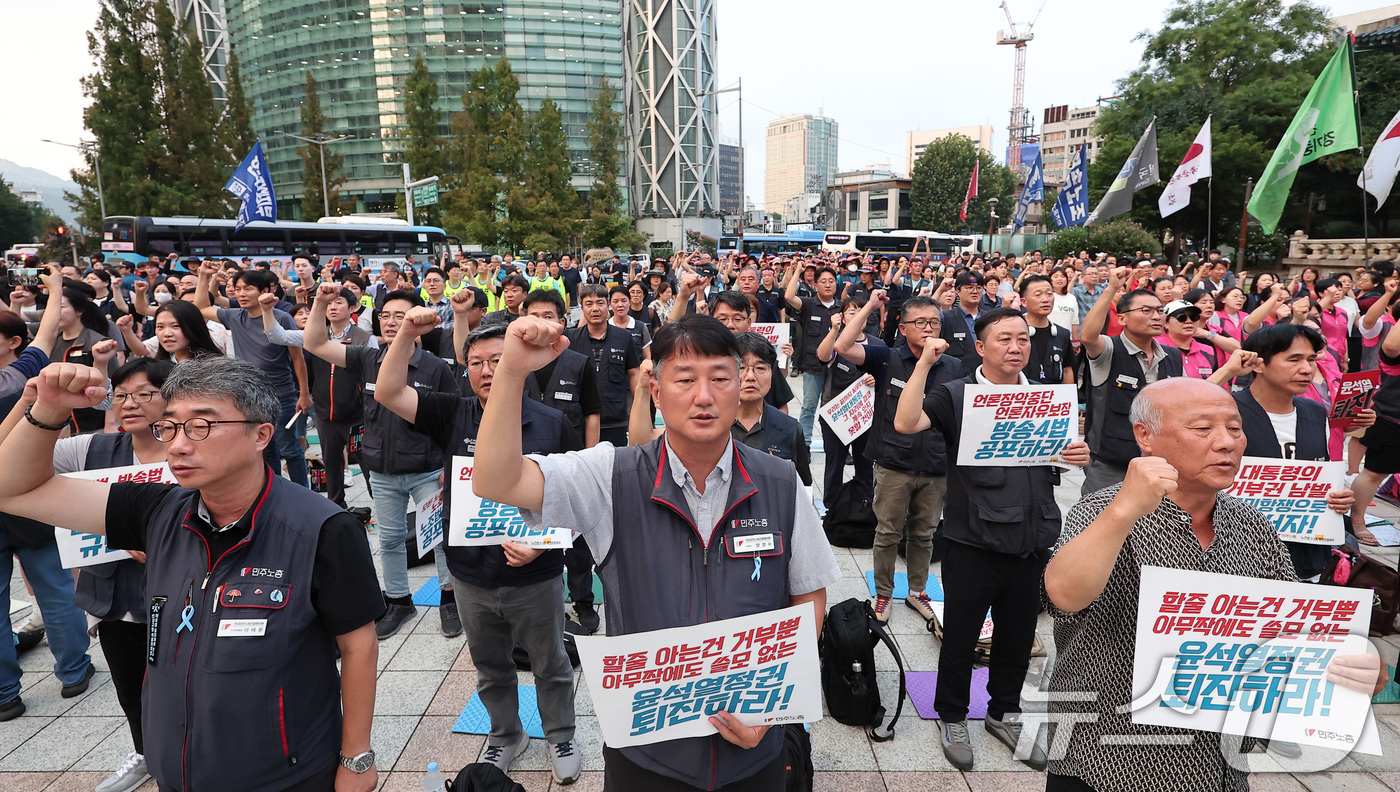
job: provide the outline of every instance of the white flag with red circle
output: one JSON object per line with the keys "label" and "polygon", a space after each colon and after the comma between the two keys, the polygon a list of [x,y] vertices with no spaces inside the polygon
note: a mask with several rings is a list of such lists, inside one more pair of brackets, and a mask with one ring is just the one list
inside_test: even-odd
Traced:
{"label": "white flag with red circle", "polygon": [[1191,186],[1198,181],[1211,176],[1211,122],[1209,116],[1171,178],[1159,199],[1159,209],[1162,217],[1166,217],[1186,207],[1190,203]]}

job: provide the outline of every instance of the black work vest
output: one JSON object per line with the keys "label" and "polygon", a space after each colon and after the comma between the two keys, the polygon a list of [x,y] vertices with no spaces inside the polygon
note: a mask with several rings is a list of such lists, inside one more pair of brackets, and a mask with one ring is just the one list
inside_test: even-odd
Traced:
{"label": "black work vest", "polygon": [[1065,364],[1071,356],[1071,346],[1070,333],[1052,321],[1047,328],[1031,328],[1032,333],[1049,333],[1050,339],[1045,350],[1045,357],[1040,360],[1029,360],[1023,372],[1030,381],[1042,384],[1063,384]]}
{"label": "black work vest", "polygon": [[[940,432],[933,428],[914,434],[901,434],[894,427],[894,417],[906,383],[918,360],[909,347],[903,344],[890,351],[884,383],[879,383],[875,396],[875,418],[866,447],[872,461],[887,469],[921,476],[945,476],[947,467],[945,441]],[[941,385],[964,376],[961,363],[946,350],[928,374],[924,391],[925,396]]]}
{"label": "black work vest", "polygon": [[798,420],[782,412],[771,404],[764,403],[761,419],[763,427],[763,446],[749,446],[770,455],[791,461],[796,459],[798,443],[801,427]]}
{"label": "black work vest", "polygon": [[[363,420],[363,383],[359,377],[342,366],[338,366],[306,352],[305,356],[310,375],[313,406],[318,420],[347,424],[357,424]],[[353,324],[349,328],[347,340],[339,343],[366,346],[372,338],[368,332]]]}
{"label": "black work vest", "polygon": [[[1052,548],[1060,536],[1061,512],[1054,494],[1055,470],[1052,466],[971,466],[949,464],[944,529],[949,540],[996,552],[1024,557],[1036,551]],[[956,427],[962,428],[965,386],[977,383],[974,374],[944,385],[952,395]],[[949,449],[950,455],[955,455],[956,440]]]}
{"label": "black work vest", "polygon": [[[340,751],[342,720],[334,638],[324,630],[311,601],[312,575],[321,526],[341,509],[326,499],[269,471],[260,497],[253,508],[250,534],[217,559],[210,559],[208,546],[194,525],[198,491],[177,489],[168,494],[147,525],[148,664],[143,693],[143,724],[148,768],[162,788],[202,792],[275,792],[334,766]],[[217,636],[221,625],[265,618],[265,635]],[[185,606],[191,607],[190,629],[180,630]]]}
{"label": "black work vest", "polygon": [[[375,351],[373,377],[366,372],[362,398],[364,429],[361,457],[364,468],[369,471],[387,475],[422,473],[437,470],[440,453],[433,439],[413,431],[409,423],[373,399],[379,367],[388,351],[388,347],[382,346]],[[439,383],[450,380],[451,376],[445,361],[419,347],[414,352],[408,365],[407,382],[410,387],[424,387],[437,392]]]}
{"label": "black work vest", "polygon": [[[528,585],[561,576],[563,567],[563,550],[547,550],[530,563],[520,567],[508,566],[502,546],[454,546],[444,542],[443,547],[451,576],[468,583],[485,588]],[[561,440],[567,421],[562,413],[526,397],[522,402],[522,452],[528,454],[549,454],[561,451]],[[452,470],[452,457],[456,455],[476,456],[476,440],[483,411],[479,398],[474,396],[460,398],[451,435],[443,445],[441,463],[447,470]],[[452,487],[444,487],[443,514],[451,516]]]}
{"label": "black work vest", "polygon": [[599,361],[592,355],[592,338],[586,323],[565,331],[571,347],[594,361],[597,385],[601,402],[600,423],[602,427],[626,426],[629,416],[630,382],[626,365],[628,348],[633,342],[631,332],[608,323],[604,340],[603,360]]}
{"label": "black work vest", "polygon": [[804,301],[804,310],[798,315],[802,341],[798,358],[799,369],[806,373],[823,373],[825,365],[817,356],[817,350],[822,340],[831,329],[830,317],[840,311],[840,299],[835,299],[830,307],[823,305],[818,297],[813,296]]}
{"label": "black work vest", "polygon": [[[142,623],[147,619],[144,594],[145,566],[133,559],[124,559],[80,568],[73,603],[87,613],[101,619],[119,620],[128,614],[134,614]],[[84,471],[136,465],[131,434],[121,433],[93,434],[84,463]]]}
{"label": "black work vest", "polygon": [[944,353],[945,360],[948,356],[956,358],[961,362],[964,371],[971,371],[981,364],[981,357],[976,350],[976,336],[968,324],[961,310],[956,306],[951,310],[942,311],[941,319],[940,337],[948,343],[949,347]]}
{"label": "black work vest", "polygon": [[[613,472],[613,541],[607,556],[596,564],[603,584],[608,636],[694,625],[784,608],[789,605],[788,576],[795,517],[797,477],[791,463],[773,458],[741,444],[735,444],[727,506],[716,522],[708,547],[703,543],[681,488],[675,482],[663,437],[644,445],[616,449]],[[747,751],[724,741],[718,734],[619,749],[630,760],[647,769],[703,789],[714,789],[750,776],[771,762],[782,748],[782,729],[770,729],[758,746]],[[773,551],[735,555],[734,538],[769,533],[777,540]]]}
{"label": "black work vest", "polygon": [[526,378],[525,393],[528,397],[561,412],[581,439],[585,437],[585,418],[582,407],[582,378],[585,365],[592,365],[589,357],[572,349],[565,349],[556,360],[547,383],[542,389],[535,375]]}
{"label": "black work vest", "polygon": [[[1139,392],[1147,385],[1142,367],[1136,356],[1128,351],[1121,336],[1108,337],[1110,348],[1103,353],[1112,355],[1110,371],[1104,384],[1090,387],[1090,396],[1086,411],[1086,441],[1089,445],[1094,459],[1121,468],[1126,468],[1129,462],[1140,455],[1129,414],[1133,402]],[[1167,346],[1163,357],[1158,363],[1158,380],[1183,375],[1183,359],[1180,350]]]}

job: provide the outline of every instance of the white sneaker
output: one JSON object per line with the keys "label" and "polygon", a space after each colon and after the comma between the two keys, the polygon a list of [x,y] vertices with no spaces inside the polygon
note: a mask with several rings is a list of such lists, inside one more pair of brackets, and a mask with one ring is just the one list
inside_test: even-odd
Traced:
{"label": "white sneaker", "polygon": [[529,735],[522,732],[520,741],[514,745],[487,745],[480,761],[494,765],[504,773],[508,773],[510,765],[514,760],[528,748],[529,740]]}
{"label": "white sneaker", "polygon": [[133,751],[127,755],[122,764],[114,773],[97,786],[95,792],[129,792],[136,789],[151,777],[147,771],[147,766],[143,755]]}

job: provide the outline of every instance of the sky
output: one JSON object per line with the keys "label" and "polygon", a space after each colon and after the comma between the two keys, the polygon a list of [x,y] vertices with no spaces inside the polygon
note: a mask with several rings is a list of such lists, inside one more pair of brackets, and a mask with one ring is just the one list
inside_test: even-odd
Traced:
{"label": "sky", "polygon": [[[745,192],[760,205],[762,200],[764,130],[768,122],[785,113],[821,113],[839,122],[839,169],[851,170],[879,164],[904,172],[905,133],[911,130],[989,124],[995,128],[994,150],[1005,150],[1013,81],[1013,47],[995,45],[997,31],[1007,27],[1004,12],[991,0],[972,3],[949,0],[837,0],[716,0],[718,85],[725,87],[744,79]],[[98,0],[0,0],[6,24],[0,26],[0,74],[7,75],[3,100],[9,122],[0,126],[0,158],[64,177],[82,161],[77,151],[40,141],[76,142],[83,138],[81,77],[93,69],[85,36],[97,16]],[[1015,21],[1024,27],[1041,8],[1028,49],[1025,101],[1038,130],[1043,109],[1054,105],[1087,106],[1114,93],[1114,82],[1140,63],[1139,32],[1157,29],[1171,0],[1043,0],[1007,0]],[[739,137],[737,94],[719,96],[721,134]],[[1388,0],[1335,0],[1326,4],[1335,15],[1387,6]]]}

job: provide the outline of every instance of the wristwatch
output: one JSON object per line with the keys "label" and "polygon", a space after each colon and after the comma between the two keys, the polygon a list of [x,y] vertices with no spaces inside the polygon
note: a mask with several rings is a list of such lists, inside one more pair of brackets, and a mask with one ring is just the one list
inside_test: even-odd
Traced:
{"label": "wristwatch", "polygon": [[340,765],[357,774],[362,774],[366,772],[374,766],[375,756],[373,750],[368,750],[352,758],[348,758],[342,755],[339,758]]}

